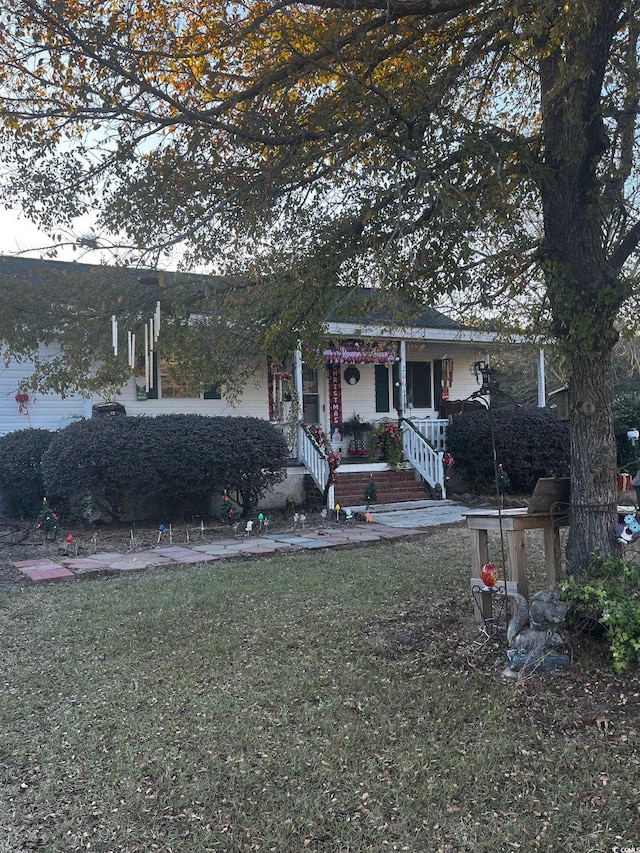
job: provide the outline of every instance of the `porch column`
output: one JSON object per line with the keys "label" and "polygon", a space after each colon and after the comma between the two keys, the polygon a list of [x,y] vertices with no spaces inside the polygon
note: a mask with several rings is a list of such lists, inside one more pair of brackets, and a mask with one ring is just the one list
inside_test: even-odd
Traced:
{"label": "porch column", "polygon": [[303,368],[303,361],[301,348],[299,344],[295,349],[293,362],[294,372],[295,387],[297,399],[297,418],[298,422],[302,422],[303,418],[303,378],[302,374]]}
{"label": "porch column", "polygon": [[537,372],[537,395],[538,401],[537,403],[538,407],[544,408],[546,404],[545,370],[545,355],[544,348],[540,348],[538,355]]}
{"label": "porch column", "polygon": [[406,341],[401,338],[400,345],[400,371],[399,371],[401,387],[399,396],[402,409],[401,416],[406,416],[407,408],[406,375],[407,377],[406,362]]}

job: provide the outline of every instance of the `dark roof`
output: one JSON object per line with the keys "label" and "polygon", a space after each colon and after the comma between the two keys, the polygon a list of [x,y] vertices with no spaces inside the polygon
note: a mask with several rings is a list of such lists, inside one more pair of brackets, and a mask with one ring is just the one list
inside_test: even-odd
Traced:
{"label": "dark roof", "polygon": [[[99,284],[102,292],[110,286],[121,288],[138,282],[152,286],[160,281],[166,286],[185,284],[233,285],[235,281],[225,277],[194,273],[185,273],[138,268],[0,255],[0,287],[4,278],[17,278],[45,286],[74,279],[87,284]],[[375,325],[394,328],[412,327],[456,330],[464,327],[434,308],[421,305],[396,291],[383,291],[378,289],[345,287],[337,290],[344,290],[344,297],[337,300],[327,319],[330,322],[340,322],[358,325]]]}
{"label": "dark roof", "polygon": [[345,289],[345,298],[338,301],[328,318],[330,322],[338,322],[360,324],[391,325],[399,327],[413,327],[447,329],[462,329],[461,325],[432,307],[425,306],[409,299],[404,295],[395,291],[384,291],[367,288]]}

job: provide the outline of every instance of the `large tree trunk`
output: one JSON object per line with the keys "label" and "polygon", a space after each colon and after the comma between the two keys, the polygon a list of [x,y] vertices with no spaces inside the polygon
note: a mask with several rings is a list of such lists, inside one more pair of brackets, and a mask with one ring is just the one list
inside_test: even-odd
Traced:
{"label": "large tree trunk", "polygon": [[585,567],[592,553],[619,553],[620,547],[615,536],[617,487],[616,448],[612,417],[611,352],[611,348],[595,356],[574,355],[569,391],[572,489],[571,494],[569,538],[567,548],[567,560],[570,569],[576,570]]}
{"label": "large tree trunk", "polygon": [[617,268],[608,255],[605,241],[606,225],[598,165],[608,146],[606,127],[599,105],[611,45],[619,23],[621,0],[595,0],[586,27],[583,18],[565,19],[567,50],[559,44],[550,50],[548,38],[540,55],[545,171],[540,172],[539,184],[541,192],[545,233],[543,259],[554,331],[565,352],[570,369],[570,421],[572,486],[567,560],[571,569],[585,568],[592,552],[615,553],[620,549],[614,534],[616,493],[616,450],[612,420],[611,357],[617,334],[614,323],[626,293]]}

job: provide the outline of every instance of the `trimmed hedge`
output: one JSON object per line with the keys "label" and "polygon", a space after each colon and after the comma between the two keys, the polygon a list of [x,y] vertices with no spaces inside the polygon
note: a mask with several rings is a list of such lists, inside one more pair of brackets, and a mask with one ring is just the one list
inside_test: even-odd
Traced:
{"label": "trimmed hedge", "polygon": [[29,428],[12,432],[0,437],[0,491],[5,499],[7,512],[18,515],[29,515],[38,512],[42,505],[45,489],[41,471],[41,459],[56,434],[50,430]]}
{"label": "trimmed hedge", "polygon": [[174,517],[183,517],[217,492],[227,490],[242,508],[246,517],[269,488],[284,479],[289,452],[283,435],[269,422],[256,418],[202,416],[177,414],[154,417],[102,417],[71,424],[55,436],[42,460],[43,477],[51,500],[67,514],[87,516],[87,504],[100,505],[115,519],[121,517],[125,503],[134,504],[134,515],[144,501],[162,502]]}
{"label": "trimmed hedge", "polygon": [[[490,415],[493,420],[497,461],[503,465],[510,478],[509,492],[532,493],[538,478],[555,475],[568,477],[570,460],[568,423],[557,421],[555,414],[545,409],[534,407],[513,407],[495,410]],[[495,492],[495,482],[489,411],[454,416],[447,432],[447,449],[454,457],[456,475],[465,481],[468,488],[474,491],[486,491]]]}

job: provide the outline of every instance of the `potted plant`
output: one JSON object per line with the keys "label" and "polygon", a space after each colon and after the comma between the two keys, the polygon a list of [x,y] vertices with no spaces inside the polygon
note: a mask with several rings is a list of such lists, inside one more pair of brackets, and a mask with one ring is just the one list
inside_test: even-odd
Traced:
{"label": "potted plant", "polygon": [[352,437],[349,442],[347,451],[349,455],[365,457],[369,456],[369,449],[366,434],[371,431],[372,425],[364,420],[355,412],[354,415],[343,424],[344,433]]}

